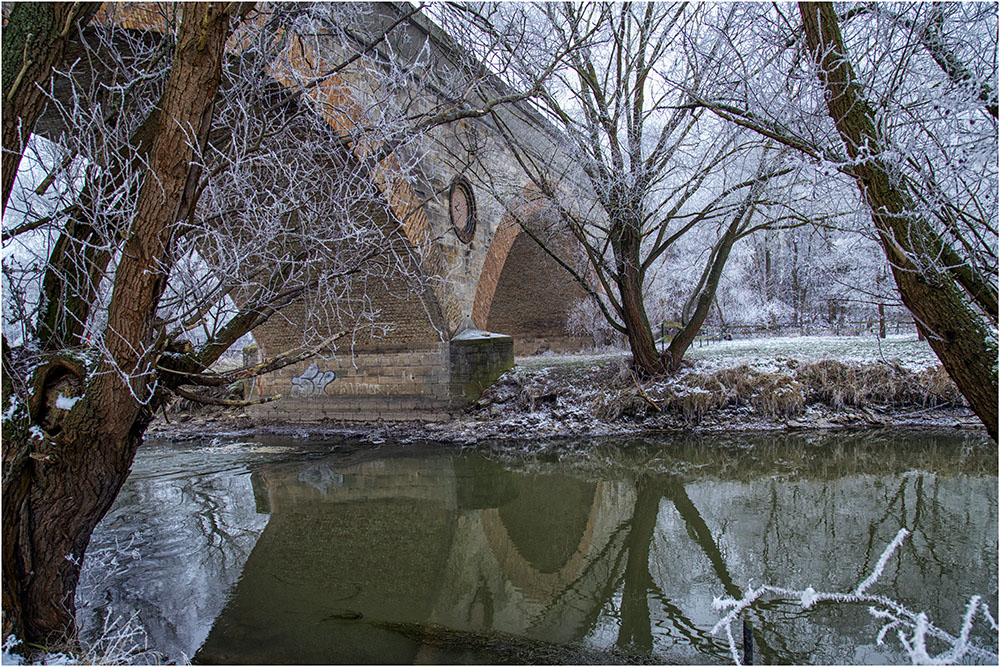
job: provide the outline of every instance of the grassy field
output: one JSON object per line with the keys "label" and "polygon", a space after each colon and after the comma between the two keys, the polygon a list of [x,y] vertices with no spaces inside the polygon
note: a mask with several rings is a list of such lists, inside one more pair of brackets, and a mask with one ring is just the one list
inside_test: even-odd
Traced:
{"label": "grassy field", "polygon": [[[702,343],[695,343],[685,356],[698,370],[707,371],[745,364],[759,370],[772,372],[790,359],[806,362],[832,359],[848,363],[881,361],[896,362],[912,370],[919,370],[940,363],[926,341],[918,341],[915,334],[889,335],[884,341],[874,336],[783,336]],[[518,358],[517,363],[527,368],[569,365],[601,365],[628,357],[628,352],[613,351],[596,354],[557,354]]]}

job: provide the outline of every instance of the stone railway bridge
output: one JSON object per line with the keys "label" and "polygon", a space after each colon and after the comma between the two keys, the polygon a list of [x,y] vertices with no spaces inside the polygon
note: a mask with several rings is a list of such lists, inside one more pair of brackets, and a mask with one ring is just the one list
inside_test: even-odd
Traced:
{"label": "stone railway bridge", "polygon": [[[316,357],[256,379],[244,388],[247,399],[280,394],[282,399],[251,408],[257,416],[287,419],[441,419],[472,401],[513,364],[514,357],[544,350],[578,349],[593,343],[590,338],[571,335],[566,326],[568,312],[586,293],[520,226],[543,218],[545,206],[498,132],[498,122],[529,145],[545,146],[558,155],[558,133],[526,105],[510,104],[495,107],[491,115],[441,125],[432,131],[420,164],[420,179],[403,182],[373,175],[387,205],[374,217],[370,209],[358,212],[376,224],[404,232],[396,235],[407,248],[388,248],[387,253],[417,257],[427,285],[416,297],[403,274],[386,276],[383,286],[365,293],[379,313],[375,328],[385,328],[387,336],[354,338],[348,349],[322,350]],[[443,31],[419,12],[392,29],[383,45],[405,61],[424,63],[428,75],[420,92],[404,91],[425,108],[435,108],[448,99],[430,82],[469,75],[469,62]],[[373,99],[378,83],[350,69],[308,91],[335,130],[359,120],[351,115]],[[246,363],[260,363],[301,345],[309,317],[304,303],[290,305],[252,332],[256,344],[243,350]],[[408,3],[373,3],[368,6],[374,33],[395,26],[412,8]],[[297,56],[311,65],[342,62],[340,47],[331,40],[316,47],[299,44]],[[111,19],[133,30],[155,29],[138,9]],[[40,119],[35,131],[52,138],[60,132],[49,113]],[[509,94],[501,82],[490,79],[485,96]],[[285,84],[279,72],[273,78]]]}
{"label": "stone railway bridge", "polygon": [[[551,126],[524,105],[497,106],[494,115],[443,125],[432,131],[429,153],[423,156],[418,183],[378,183],[394,214],[381,223],[401,227],[411,251],[419,249],[422,272],[430,279],[422,298],[399,296],[408,290],[383,288],[368,293],[389,333],[385,336],[353,341],[351,353],[319,356],[257,379],[247,390],[248,399],[281,393],[282,399],[252,408],[258,416],[288,419],[439,419],[474,400],[513,363],[514,355],[526,355],[549,349],[577,349],[592,344],[591,338],[571,335],[566,326],[569,309],[586,295],[582,289],[520,226],[542,216],[545,205],[531,196],[532,186],[497,131],[496,122],[539,145],[555,146],[558,138]],[[437,26],[418,13],[390,32],[390,47],[404,59],[426,58],[436,77],[463,76],[462,66],[455,63],[455,46]],[[247,363],[264,361],[296,346],[301,339],[294,306],[252,332],[257,344],[245,353]],[[310,92],[320,100],[337,95],[336,104],[317,104],[322,109],[364,107],[366,82],[354,79],[357,101],[343,99],[344,87],[329,92],[319,85]],[[391,26],[412,8],[404,3],[372,3],[370,20]],[[335,126],[352,120],[324,111],[327,121]],[[310,61],[325,54],[308,53]],[[498,97],[506,92],[496,83]]]}

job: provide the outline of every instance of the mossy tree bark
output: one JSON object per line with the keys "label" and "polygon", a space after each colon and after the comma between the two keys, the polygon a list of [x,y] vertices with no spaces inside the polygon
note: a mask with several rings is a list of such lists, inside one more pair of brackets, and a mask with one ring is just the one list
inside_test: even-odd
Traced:
{"label": "mossy tree bark", "polygon": [[985,312],[976,307],[977,292],[964,285],[960,273],[938,265],[939,258],[948,256],[946,245],[921,215],[917,204],[903,182],[893,178],[891,166],[883,156],[884,144],[878,130],[873,109],[861,90],[845,47],[835,11],[831,3],[800,2],[799,6],[808,46],[818,66],[818,77],[824,89],[829,113],[852,160],[855,180],[870,209],[873,221],[903,301],[925,332],[930,345],[992,437],[997,440],[998,414],[997,338]]}
{"label": "mossy tree bark", "polygon": [[[3,496],[4,633],[13,632],[26,641],[46,645],[74,637],[74,598],[81,565],[93,528],[107,512],[127,476],[137,448],[157,406],[165,399],[155,390],[156,363],[164,351],[162,341],[155,334],[154,319],[172,257],[178,221],[185,219],[200,174],[192,158],[207,138],[220,79],[224,49],[236,5],[188,4],[179,31],[177,48],[160,107],[163,120],[157,128],[149,150],[149,168],[154,178],[147,178],[140,191],[115,279],[105,335],[106,353],[90,367],[66,349],[48,354],[22,382],[22,397],[34,397],[14,419],[5,422]],[[8,399],[7,371],[15,365],[4,345],[5,403]],[[71,400],[71,407],[57,405],[57,394]]]}
{"label": "mossy tree bark", "polygon": [[2,61],[2,189],[4,211],[13,185],[25,144],[45,105],[44,90],[55,66],[61,62],[66,45],[76,34],[77,26],[86,26],[101,3],[39,2],[14,3],[3,32]]}

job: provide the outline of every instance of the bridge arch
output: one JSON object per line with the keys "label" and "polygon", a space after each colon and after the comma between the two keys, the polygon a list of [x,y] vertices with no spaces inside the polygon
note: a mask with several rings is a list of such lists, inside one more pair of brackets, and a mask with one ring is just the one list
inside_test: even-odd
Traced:
{"label": "bridge arch", "polygon": [[[573,306],[586,297],[586,293],[569,272],[561,266],[524,230],[512,214],[506,214],[490,243],[476,290],[472,314],[473,322],[479,329],[507,334],[514,338],[515,354],[523,356],[550,350],[574,350],[593,345],[590,336],[573,335],[567,327],[567,319]],[[542,213],[543,205],[535,203],[521,215],[526,224],[532,224]]]}

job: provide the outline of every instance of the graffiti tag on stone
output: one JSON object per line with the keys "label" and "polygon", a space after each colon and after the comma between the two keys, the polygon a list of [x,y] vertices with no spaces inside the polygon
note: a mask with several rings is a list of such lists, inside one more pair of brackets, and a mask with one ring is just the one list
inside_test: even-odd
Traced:
{"label": "graffiti tag on stone", "polygon": [[336,375],[334,371],[329,371],[321,372],[317,364],[313,362],[302,374],[291,379],[292,390],[291,391],[292,395],[303,396],[311,396],[325,393],[326,389],[335,379]]}

